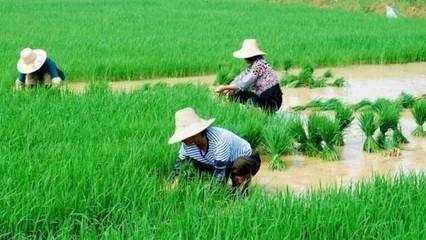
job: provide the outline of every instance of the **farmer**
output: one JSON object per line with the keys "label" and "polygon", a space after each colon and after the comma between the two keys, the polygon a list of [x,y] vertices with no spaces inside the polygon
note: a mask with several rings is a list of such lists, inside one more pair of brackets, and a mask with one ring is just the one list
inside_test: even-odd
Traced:
{"label": "farmer", "polygon": [[45,85],[49,86],[53,84],[55,86],[60,86],[65,78],[64,73],[59,69],[54,61],[49,58],[44,50],[38,49],[25,48],[21,51],[20,55],[20,59],[18,60],[17,67],[19,75],[15,83],[17,89],[21,89],[24,87],[32,87],[38,85]]}
{"label": "farmer", "polygon": [[234,99],[242,103],[251,103],[265,110],[272,112],[277,111],[280,107],[282,103],[282,92],[279,83],[277,74],[273,70],[264,57],[265,53],[260,50],[255,39],[245,39],[241,49],[233,53],[233,56],[239,59],[243,59],[248,63],[248,68],[239,75],[228,85],[221,85],[216,88],[216,93],[221,94],[229,94]]}
{"label": "farmer", "polygon": [[252,150],[249,143],[235,134],[225,129],[211,126],[215,119],[205,120],[200,118],[192,108],[185,108],[175,112],[175,123],[176,127],[173,135],[169,140],[169,144],[173,144],[178,142],[182,142],[177,161],[174,167],[171,176],[174,180],[179,174],[182,164],[186,162],[192,163],[195,168],[201,172],[207,172],[213,174],[219,182],[226,184],[229,177],[231,178],[233,187],[238,188],[244,191],[251,179],[251,177],[255,175],[259,169],[261,160],[258,154]]}

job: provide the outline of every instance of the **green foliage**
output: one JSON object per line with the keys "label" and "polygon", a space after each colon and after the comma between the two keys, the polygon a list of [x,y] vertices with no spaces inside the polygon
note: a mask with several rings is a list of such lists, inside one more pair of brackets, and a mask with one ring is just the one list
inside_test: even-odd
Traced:
{"label": "green foliage", "polygon": [[402,92],[398,100],[402,107],[405,108],[411,108],[413,105],[415,101],[413,95],[403,92]]}
{"label": "green foliage", "polygon": [[333,76],[333,75],[330,69],[325,72],[324,73],[322,76],[324,78],[332,78]]}
{"label": "green foliage", "polygon": [[342,133],[338,135],[338,141],[337,141],[339,146],[343,146],[344,145],[343,132],[350,124],[353,121],[354,117],[354,112],[350,107],[345,105],[342,103],[338,104],[337,104],[335,108],[335,113],[336,111],[335,117],[339,124],[340,133]]}
{"label": "green foliage", "polygon": [[400,117],[401,107],[399,104],[390,102],[390,101],[383,99],[378,99],[375,104],[375,107],[378,111],[379,118],[378,119],[380,133],[378,137],[378,142],[380,147],[387,150],[391,149],[398,148],[401,143],[408,143],[408,140],[404,136],[399,125],[399,121]]}
{"label": "green foliage", "polygon": [[426,99],[422,99],[415,101],[411,109],[412,115],[413,115],[416,122],[417,126],[413,132],[412,134],[415,136],[422,137],[426,137],[426,131],[424,125],[426,124],[424,124],[426,120]]}
{"label": "green foliage", "polygon": [[289,119],[284,119],[280,117],[274,117],[270,122],[267,128],[264,129],[263,139],[264,141],[265,149],[272,155],[272,159],[270,165],[272,169],[276,169],[280,170],[286,168],[281,158],[284,155],[290,154],[294,148],[294,138],[291,129],[291,123]]}
{"label": "green foliage", "polygon": [[314,156],[318,156],[327,161],[334,161],[339,159],[336,147],[338,143],[339,134],[342,134],[339,125],[338,121],[329,117],[322,115],[315,114],[311,114],[308,119],[308,123],[307,127],[308,131],[308,137],[307,144],[305,148],[308,155]]}
{"label": "green foliage", "polygon": [[308,139],[308,137],[306,131],[304,127],[305,126],[305,122],[300,115],[295,114],[291,116],[290,121],[290,129],[294,137],[295,141],[298,145],[298,149],[302,152],[304,152]]}
{"label": "green foliage", "polygon": [[378,144],[374,136],[375,133],[378,128],[378,124],[377,120],[373,111],[368,111],[361,113],[358,118],[359,123],[362,130],[366,138],[363,145],[363,150],[367,152],[376,152],[380,149]]}
{"label": "green foliage", "polygon": [[288,59],[284,61],[283,64],[283,69],[284,69],[287,74],[288,72],[288,71],[293,65],[293,64],[292,60]]}
{"label": "green foliage", "polygon": [[343,87],[345,83],[345,82],[344,78],[341,77],[336,79],[332,82],[331,86],[338,87]]}
{"label": "green foliage", "polygon": [[228,64],[224,64],[219,66],[219,69],[217,73],[215,83],[221,85],[225,85],[230,84],[239,73],[240,71],[239,69],[235,67]]}

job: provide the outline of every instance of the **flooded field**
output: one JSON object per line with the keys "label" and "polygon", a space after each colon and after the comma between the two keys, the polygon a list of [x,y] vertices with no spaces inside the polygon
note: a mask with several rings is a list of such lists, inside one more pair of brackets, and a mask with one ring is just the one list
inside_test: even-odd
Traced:
{"label": "flooded field", "polygon": [[[345,132],[345,145],[341,150],[341,161],[335,162],[326,162],[301,155],[290,156],[285,158],[287,169],[283,171],[271,171],[267,164],[267,157],[264,158],[264,163],[254,179],[255,183],[270,191],[274,191],[289,188],[296,192],[305,192],[311,189],[333,185],[346,185],[358,181],[367,180],[376,174],[385,175],[392,175],[414,171],[426,171],[426,139],[412,137],[411,133],[416,125],[410,111],[405,111],[401,121],[404,134],[409,138],[410,143],[404,146],[398,157],[389,157],[385,153],[371,154],[362,152],[363,136],[356,120]],[[298,88],[284,89],[284,101],[283,110],[289,107],[305,104],[310,101],[317,98],[338,98],[347,103],[355,103],[363,99],[375,99],[379,97],[397,98],[402,91],[415,95],[420,95],[426,93],[426,63],[412,63],[396,65],[366,65],[337,68],[330,68],[336,77],[344,77],[348,83],[342,88],[334,88],[330,87],[318,89]],[[145,84],[164,83],[171,84],[188,83],[213,85],[215,76],[208,76],[181,78],[169,78],[137,81],[115,82],[110,83],[111,89],[115,91],[124,91],[128,92],[138,88]],[[69,88],[74,91],[81,92],[86,87],[86,83],[70,83]],[[320,74],[328,69],[318,69],[315,74]]]}
{"label": "flooded field", "polygon": [[426,139],[422,138],[412,137],[411,133],[414,129],[416,125],[410,113],[407,111],[401,119],[401,124],[404,133],[408,138],[411,143],[404,145],[398,157],[391,157],[384,153],[376,153],[372,154],[363,152],[362,148],[363,140],[362,132],[358,125],[358,121],[354,121],[345,133],[345,146],[341,148],[341,160],[334,162],[328,162],[300,155],[289,156],[284,158],[287,168],[285,171],[271,171],[265,160],[262,166],[258,173],[254,179],[255,182],[269,191],[281,190],[287,188],[297,193],[305,192],[309,190],[332,185],[345,185],[359,181],[367,180],[376,174],[381,175],[393,176],[397,174],[415,171],[426,171]]}

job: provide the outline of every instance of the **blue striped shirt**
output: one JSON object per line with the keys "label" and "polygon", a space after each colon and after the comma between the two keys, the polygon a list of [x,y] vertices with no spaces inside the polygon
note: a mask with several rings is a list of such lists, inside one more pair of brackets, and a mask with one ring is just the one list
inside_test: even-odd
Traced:
{"label": "blue striped shirt", "polygon": [[250,144],[245,140],[228,130],[217,127],[209,127],[207,130],[208,148],[207,153],[204,152],[195,145],[186,145],[183,142],[179,152],[179,159],[183,160],[189,158],[211,166],[215,168],[214,174],[220,182],[224,180],[226,167],[233,163],[235,159],[240,157],[249,156],[253,153]]}

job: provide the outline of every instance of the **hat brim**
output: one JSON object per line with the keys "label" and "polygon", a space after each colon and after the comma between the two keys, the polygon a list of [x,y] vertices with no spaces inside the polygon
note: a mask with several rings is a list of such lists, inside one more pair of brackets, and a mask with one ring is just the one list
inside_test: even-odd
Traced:
{"label": "hat brim", "polygon": [[262,51],[259,50],[255,51],[247,51],[240,49],[242,50],[240,50],[233,52],[233,56],[236,58],[241,59],[245,59],[253,57],[262,55],[266,55],[266,53]]}
{"label": "hat brim", "polygon": [[34,72],[40,69],[45,62],[47,58],[47,54],[44,50],[40,49],[37,49],[33,50],[36,55],[36,59],[33,63],[29,64],[23,63],[25,62],[21,59],[19,59],[17,65],[17,69],[20,73],[25,74],[33,73]]}
{"label": "hat brim", "polygon": [[174,133],[170,138],[168,142],[168,144],[172,144],[180,142],[201,132],[209,127],[215,120],[214,118],[212,119],[206,120],[196,124],[193,124],[185,128],[177,129]]}

